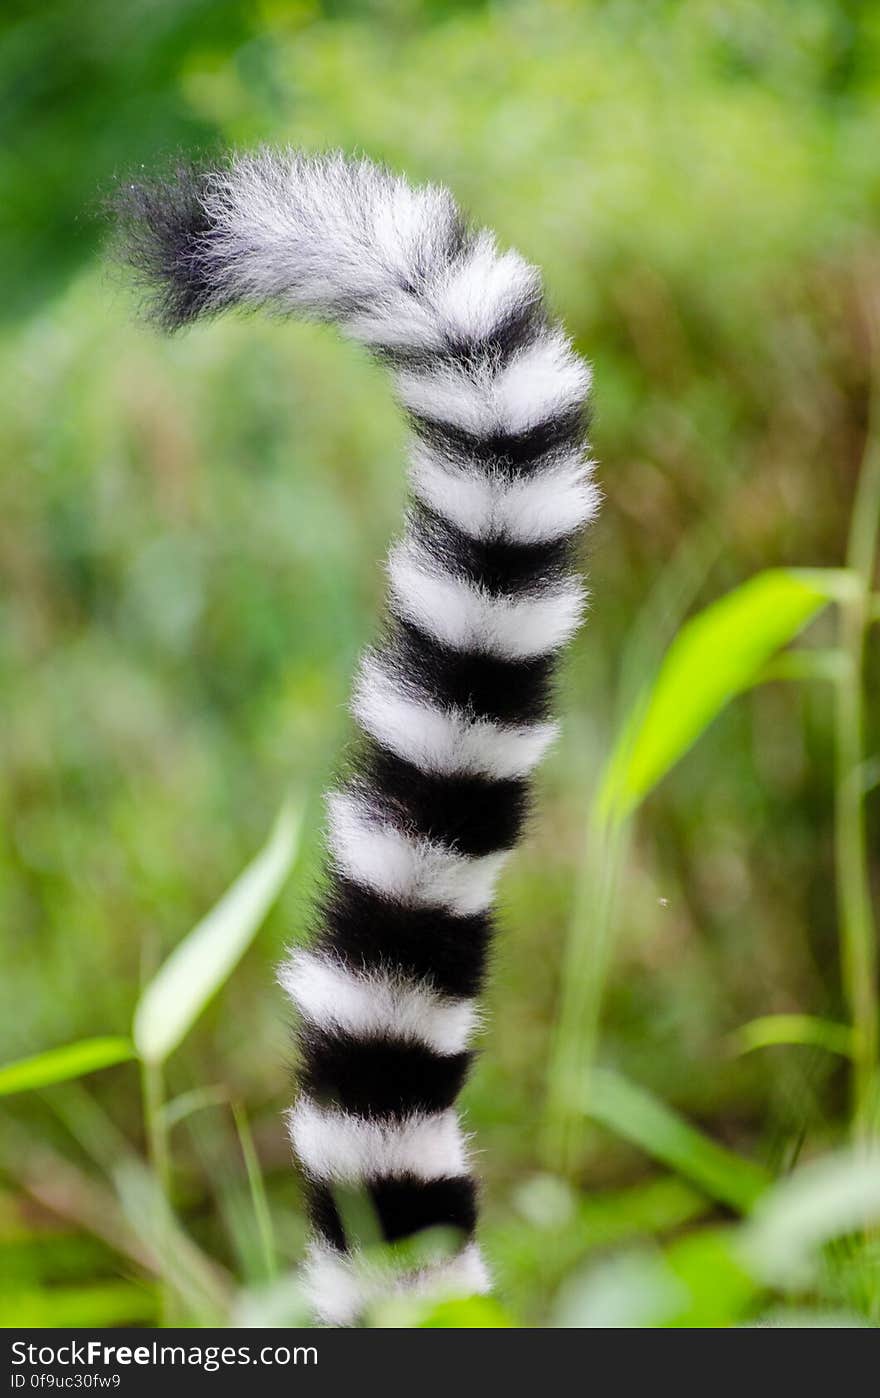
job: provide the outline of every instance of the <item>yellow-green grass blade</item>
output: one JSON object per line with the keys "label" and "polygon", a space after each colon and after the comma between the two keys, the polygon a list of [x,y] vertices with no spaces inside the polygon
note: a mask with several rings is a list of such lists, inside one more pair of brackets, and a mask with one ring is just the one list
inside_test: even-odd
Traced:
{"label": "yellow-green grass blade", "polygon": [[712,1198],[747,1213],[772,1182],[770,1175],[758,1165],[717,1144],[655,1097],[616,1072],[597,1068],[590,1074],[585,1109],[591,1119],[624,1138],[690,1181]]}
{"label": "yellow-green grass blade", "polygon": [[157,1300],[154,1288],[123,1281],[108,1281],[70,1286],[54,1286],[43,1288],[20,1288],[10,1294],[0,1294],[0,1328],[97,1328],[139,1323],[155,1324],[157,1312]]}
{"label": "yellow-green grass blade", "polygon": [[146,1063],[162,1063],[177,1046],[240,960],[283,886],[298,849],[302,814],[286,802],[279,814],[266,844],[215,906],[175,948],[142,993],[134,1018],[133,1037],[138,1054]]}
{"label": "yellow-green grass blade", "polygon": [[135,1058],[135,1049],[130,1039],[116,1036],[104,1036],[82,1040],[0,1066],[0,1096],[44,1088]]}
{"label": "yellow-green grass blade", "polygon": [[748,1022],[735,1031],[730,1041],[734,1053],[743,1054],[764,1048],[783,1045],[798,1045],[818,1047],[845,1057],[852,1057],[854,1038],[853,1031],[849,1026],[806,1014],[778,1014],[760,1017]]}
{"label": "yellow-green grass blade", "polygon": [[845,595],[850,576],[845,570],[772,569],[759,574],[691,618],[681,629],[666,654],[655,680],[630,714],[606,764],[597,800],[601,814],[621,819],[631,812],[689,749],[729,701],[755,683],[773,655],[796,636],[830,600]]}

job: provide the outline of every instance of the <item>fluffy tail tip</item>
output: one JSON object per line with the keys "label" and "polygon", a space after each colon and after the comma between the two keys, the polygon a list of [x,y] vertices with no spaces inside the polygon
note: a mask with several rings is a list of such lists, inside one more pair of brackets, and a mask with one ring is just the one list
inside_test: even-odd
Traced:
{"label": "fluffy tail tip", "polygon": [[174,331],[222,308],[206,254],[214,232],[205,199],[213,167],[181,162],[166,175],[146,182],[121,180],[108,202],[116,230],[115,255],[134,275],[144,297],[145,314],[167,331]]}

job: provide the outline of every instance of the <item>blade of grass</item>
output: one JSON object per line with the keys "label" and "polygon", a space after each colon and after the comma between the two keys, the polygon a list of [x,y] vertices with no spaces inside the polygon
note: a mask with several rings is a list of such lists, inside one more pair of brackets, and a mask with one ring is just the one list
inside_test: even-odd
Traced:
{"label": "blade of grass", "polygon": [[[545,1162],[552,1168],[570,1173],[577,1154],[581,1100],[597,1041],[600,1009],[610,958],[619,873],[625,861],[629,823],[638,805],[734,695],[758,682],[775,650],[792,639],[830,600],[848,600],[858,585],[850,571],[837,569],[773,569],[759,575],[685,623],[671,644],[655,678],[632,705],[607,762],[590,815],[562,977],[562,995],[548,1079],[548,1095],[543,1137]],[[646,661],[652,656],[649,636],[639,642]],[[627,670],[631,687],[636,657],[630,657]]]}
{"label": "blade of grass", "polygon": [[[542,1153],[550,1170],[571,1174],[576,1169],[583,1129],[582,1093],[596,1049],[606,976],[612,953],[620,872],[628,851],[628,824],[622,820],[610,828],[594,797],[590,803],[585,826],[585,838],[564,952],[559,1009],[548,1068],[546,1104],[542,1126]],[[655,674],[666,646],[702,586],[725,541],[710,510],[704,522],[685,537],[651,589],[624,641],[614,709],[616,729],[620,729],[644,686],[645,676]]]}
{"label": "blade of grass", "polygon": [[544,1159],[551,1169],[570,1175],[576,1167],[583,1122],[582,1104],[598,1042],[601,1007],[611,954],[620,869],[625,862],[630,824],[622,821],[609,828],[593,812],[589,820],[562,969],[560,1008],[549,1068],[543,1139]]}
{"label": "blade of grass", "polygon": [[[173,951],[142,992],[134,1015],[133,1038],[141,1063],[142,1098],[150,1164],[157,1184],[156,1198],[166,1201],[157,1210],[154,1224],[161,1257],[169,1256],[165,1234],[171,1214],[171,1166],[166,1115],[163,1065],[238,963],[282,888],[296,856],[302,822],[302,808],[295,812],[290,802],[284,802],[265,845],[210,912]],[[167,1322],[171,1292],[166,1288],[163,1293],[163,1314]]]}
{"label": "blade of grass", "polygon": [[[181,1228],[153,1174],[137,1161],[126,1161],[116,1173],[115,1184],[128,1223],[155,1255],[164,1290],[170,1290],[176,1302],[183,1307],[185,1317],[210,1326],[225,1325],[232,1296],[231,1278],[219,1264],[205,1253]],[[167,1314],[167,1297],[160,1293],[160,1312]]]}
{"label": "blade of grass", "polygon": [[133,1059],[135,1055],[134,1047],[130,1039],[119,1037],[97,1037],[73,1043],[3,1065],[0,1069],[0,1096],[48,1087],[54,1084],[81,1077],[89,1073]]}
{"label": "blade of grass", "polygon": [[618,820],[628,816],[686,752],[731,699],[753,684],[774,653],[794,638],[828,601],[852,590],[848,575],[838,570],[771,569],[752,578],[686,622],[670,646],[654,682],[634,706],[611,753],[600,784],[597,806],[607,819]]}
{"label": "blade of grass", "polygon": [[134,1017],[133,1038],[138,1054],[146,1064],[161,1064],[178,1045],[241,958],[280,891],[297,852],[301,819],[289,803],[284,803],[265,846],[203,920],[175,948],[142,993]]}
{"label": "blade of grass", "polygon": [[150,1324],[156,1317],[156,1296],[150,1288],[127,1282],[113,1281],[71,1286],[20,1289],[13,1295],[0,1296],[0,1327],[8,1329],[41,1328],[99,1328],[139,1323]]}
{"label": "blade of grass", "polygon": [[730,1038],[731,1049],[736,1054],[745,1054],[763,1048],[781,1045],[800,1045],[818,1047],[845,1057],[852,1057],[854,1046],[854,1036],[850,1026],[803,1014],[777,1014],[757,1018],[738,1028]]}
{"label": "blade of grass", "polygon": [[69,1082],[63,1086],[44,1090],[40,1094],[57,1118],[65,1127],[87,1156],[110,1178],[122,1160],[137,1158],[133,1147],[86,1086],[79,1082]]}
{"label": "blade of grass", "polygon": [[811,1276],[818,1249],[833,1239],[880,1221],[880,1154],[865,1154],[861,1146],[812,1162],[775,1184],[762,1198],[747,1225],[742,1252],[755,1274],[774,1284],[801,1286]]}
{"label": "blade of grass", "polygon": [[847,657],[837,648],[821,649],[800,648],[785,651],[771,659],[756,678],[758,683],[776,680],[802,681],[807,680],[820,680],[836,683],[846,675],[848,664]]}
{"label": "blade of grass", "polygon": [[836,886],[841,946],[842,978],[855,1036],[853,1059],[853,1123],[856,1134],[867,1138],[872,1132],[874,1081],[880,1047],[877,934],[872,906],[863,771],[865,760],[865,669],[867,636],[871,621],[871,597],[880,536],[880,383],[877,376],[880,359],[880,324],[870,310],[874,376],[868,434],[852,511],[846,561],[857,583],[856,591],[839,613],[839,643],[848,660],[847,672],[836,689],[835,734],[835,840]]}
{"label": "blade of grass", "polygon": [[165,1103],[163,1113],[165,1128],[169,1131],[194,1113],[215,1106],[221,1106],[229,1103],[229,1092],[224,1086],[217,1085],[212,1087],[197,1088],[181,1094]]}
{"label": "blade of grass", "polygon": [[591,1119],[626,1139],[692,1182],[712,1198],[747,1213],[771,1183],[771,1176],[759,1166],[717,1144],[655,1097],[616,1072],[597,1068],[592,1071],[585,1109]]}
{"label": "blade of grass", "polygon": [[[253,1193],[254,1185],[247,1168],[242,1172],[237,1153],[243,1148],[234,1115],[228,1100],[222,1110],[205,1112],[197,1119],[191,1114],[186,1120],[186,1132],[201,1176],[210,1182],[211,1195],[235,1260],[236,1275],[248,1284],[265,1285],[267,1273],[266,1234],[261,1234],[259,1206],[255,1210]],[[267,1235],[272,1238],[271,1223]]]}
{"label": "blade of grass", "polygon": [[232,1111],[245,1165],[255,1220],[262,1249],[266,1281],[272,1281],[277,1275],[277,1257],[273,1226],[263,1177],[246,1113],[241,1105],[233,1102]]}

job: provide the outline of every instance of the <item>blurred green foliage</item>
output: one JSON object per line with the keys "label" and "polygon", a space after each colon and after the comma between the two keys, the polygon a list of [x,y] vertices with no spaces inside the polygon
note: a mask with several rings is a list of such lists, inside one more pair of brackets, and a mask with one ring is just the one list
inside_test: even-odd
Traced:
{"label": "blurred green foliage", "polygon": [[[685,616],[765,567],[840,566],[866,432],[871,373],[867,306],[880,299],[880,10],[831,0],[499,0],[494,4],[409,0],[91,0],[11,1],[2,18],[1,256],[7,281],[0,352],[5,427],[0,474],[0,684],[3,688],[0,1063],[93,1036],[128,1035],[140,987],[253,856],[290,786],[307,802],[305,850],[264,929],[167,1069],[170,1094],[208,1093],[170,1127],[179,1215],[212,1262],[199,1294],[214,1296],[217,1266],[249,1282],[262,1279],[248,1166],[227,1100],[247,1107],[283,1264],[297,1258],[304,1232],[279,1114],[289,1095],[285,1014],[270,975],[285,942],[303,936],[320,849],[320,790],[339,758],[352,662],[374,627],[382,592],[381,558],[402,509],[403,434],[382,373],[323,329],[233,319],[165,343],[133,319],[133,299],[102,255],[101,199],[116,179],[189,150],[262,140],[363,150],[417,177],[447,181],[471,212],[544,268],[550,296],[596,369],[594,441],[606,503],[588,554],[594,608],[563,679],[564,734],[543,776],[533,836],[509,872],[484,1052],[465,1099],[486,1181],[486,1243],[504,1303],[519,1320],[615,1315],[616,1296],[647,1296],[633,1323],[717,1323],[751,1316],[761,1304],[713,1227],[713,1202],[690,1182],[659,1173],[636,1143],[591,1124],[567,1181],[547,1171],[540,1130],[563,947],[599,772],[621,718]],[[729,708],[646,802],[625,864],[598,1056],[771,1174],[839,1140],[846,1128],[846,1064],[818,1046],[780,1044],[735,1058],[728,1036],[749,1019],[780,1012],[843,1019],[834,901],[831,685],[774,683],[755,688]],[[52,1315],[59,1325],[155,1319],[157,1302],[138,1265],[138,1243],[100,1176],[143,1131],[133,1069],[123,1063],[73,1087],[4,1101],[0,1245],[15,1292],[15,1322]],[[839,1245],[820,1294],[807,1280],[802,1302],[880,1319],[877,1252]],[[869,655],[868,753],[880,743],[877,645]],[[620,1245],[635,1248],[602,1283],[571,1278]],[[655,1261],[653,1240],[685,1229],[699,1251]],[[808,640],[827,645],[833,621],[823,613]],[[703,1312],[687,1308],[707,1275]],[[121,1197],[142,1198],[131,1173]]]}

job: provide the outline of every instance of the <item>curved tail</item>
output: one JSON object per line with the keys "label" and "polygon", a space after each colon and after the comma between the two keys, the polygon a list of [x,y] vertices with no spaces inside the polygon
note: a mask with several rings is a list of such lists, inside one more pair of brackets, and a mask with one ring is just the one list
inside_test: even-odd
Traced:
{"label": "curved tail", "polygon": [[[471,1061],[496,880],[524,825],[530,775],[555,734],[549,714],[555,657],[580,622],[584,594],[571,560],[577,534],[595,513],[597,499],[584,439],[589,370],[545,311],[538,272],[513,252],[499,252],[492,234],[467,227],[447,190],[414,187],[367,161],[260,151],[203,173],[183,172],[174,183],[126,191],[133,259],[156,287],[155,314],[168,329],[241,303],[333,321],[389,365],[411,428],[411,501],[403,537],[390,554],[388,618],[382,641],[363,658],[352,706],[362,737],[353,776],[329,797],[329,861],[318,934],[309,949],[295,951],[279,975],[299,1013],[300,1097],[289,1118],[291,1139],[306,1180],[315,1235],[308,1270],[315,1310],[328,1323],[352,1323],[377,1291],[404,1286],[467,1293],[487,1289],[488,1279],[475,1242],[476,1191],[454,1103]],[[390,1277],[369,1269],[358,1248],[351,1199],[365,1200],[383,1238],[395,1243],[436,1227],[453,1230],[457,1245],[447,1260]]]}

